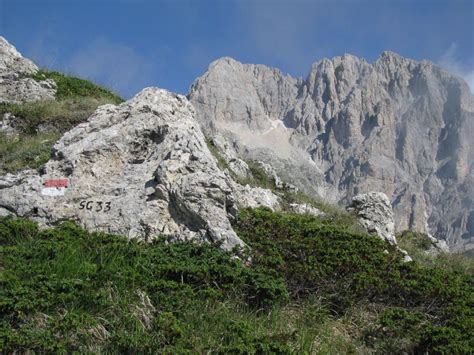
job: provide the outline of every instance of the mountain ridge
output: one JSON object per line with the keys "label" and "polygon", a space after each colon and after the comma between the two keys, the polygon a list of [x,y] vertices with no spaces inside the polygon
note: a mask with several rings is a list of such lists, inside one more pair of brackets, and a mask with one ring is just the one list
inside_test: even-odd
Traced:
{"label": "mountain ridge", "polygon": [[[367,191],[369,185],[392,196],[399,231],[409,228],[434,234],[455,247],[471,247],[474,230],[473,183],[471,179],[473,163],[472,131],[474,112],[474,100],[467,84],[460,78],[428,61],[417,61],[405,58],[391,51],[385,51],[372,64],[353,55],[345,55],[315,62],[305,79],[297,79],[264,65],[243,64],[228,57],[221,58],[211,63],[207,71],[192,84],[188,96],[196,108],[200,122],[207,134],[224,135],[240,154],[271,163],[285,179],[312,194],[318,194],[347,203],[354,194]],[[287,160],[298,160],[298,155],[306,154],[313,164],[300,157],[298,164]],[[284,160],[272,157],[272,150],[277,155],[290,152]],[[441,196],[445,191],[451,203],[441,201]],[[308,172],[298,174],[298,169]]]}

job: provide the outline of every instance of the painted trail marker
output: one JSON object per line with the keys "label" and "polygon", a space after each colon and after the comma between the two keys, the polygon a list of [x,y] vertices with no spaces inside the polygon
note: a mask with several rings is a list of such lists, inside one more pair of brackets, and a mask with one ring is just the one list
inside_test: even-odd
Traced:
{"label": "painted trail marker", "polygon": [[65,192],[69,185],[69,179],[65,178],[60,178],[62,179],[51,179],[45,180],[44,184],[43,182],[43,187],[41,191],[41,194],[45,196],[63,196]]}

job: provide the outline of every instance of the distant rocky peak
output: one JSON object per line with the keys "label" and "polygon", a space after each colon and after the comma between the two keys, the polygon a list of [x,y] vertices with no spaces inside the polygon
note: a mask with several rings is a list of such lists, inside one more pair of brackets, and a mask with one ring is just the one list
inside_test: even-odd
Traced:
{"label": "distant rocky peak", "polygon": [[394,208],[395,228],[399,231],[406,229],[428,232],[448,242],[450,246],[474,248],[474,186],[473,182],[474,98],[465,82],[460,78],[427,61],[416,61],[387,50],[373,63],[349,54],[329,59],[323,59],[313,64],[305,80],[299,80],[283,75],[276,69],[250,64],[242,64],[228,58],[223,59],[222,65],[211,65],[206,73],[196,80],[188,96],[195,107],[198,119],[204,128],[212,127],[213,132],[239,144],[239,153],[247,158],[263,161],[273,166],[282,178],[308,193],[318,195],[327,200],[347,203],[353,196],[371,191],[383,192],[389,197]]}

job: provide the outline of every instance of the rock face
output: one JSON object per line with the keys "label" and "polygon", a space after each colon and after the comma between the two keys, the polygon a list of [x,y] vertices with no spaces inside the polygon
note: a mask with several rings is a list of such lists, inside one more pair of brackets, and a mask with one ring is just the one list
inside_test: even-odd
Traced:
{"label": "rock face", "polygon": [[0,103],[4,102],[17,103],[40,100],[51,99],[55,99],[56,85],[53,80],[46,80],[39,82],[29,77],[38,71],[38,67],[28,59],[22,57],[20,53],[4,38],[0,36]]}
{"label": "rock face", "polygon": [[270,190],[258,187],[252,187],[248,185],[242,186],[236,183],[232,183],[235,195],[236,201],[238,208],[247,208],[265,207],[269,208],[274,211],[280,209],[281,205],[278,197]]}
{"label": "rock face", "polygon": [[378,236],[393,245],[397,244],[395,236],[395,230],[392,207],[388,198],[385,194],[377,192],[371,192],[369,193],[356,195],[353,199],[351,205],[347,208],[357,216],[359,222],[370,235]]}
{"label": "rock face", "polygon": [[118,106],[106,105],[99,107],[88,121],[77,126],[63,136],[53,149],[53,156],[39,175],[33,171],[25,171],[19,174],[0,177],[0,214],[12,214],[29,217],[45,225],[49,225],[65,219],[74,220],[90,230],[97,230],[139,238],[149,239],[158,235],[167,235],[177,239],[189,239],[222,243],[222,247],[227,250],[244,245],[231,228],[229,217],[236,212],[235,197],[229,180],[218,167],[206,144],[204,136],[194,116],[194,109],[185,97],[154,88],[147,88],[132,99]]}
{"label": "rock face", "polygon": [[302,204],[293,203],[289,204],[289,210],[294,213],[299,214],[308,214],[314,216],[323,216],[326,214],[325,213],[314,207],[310,205],[304,203]]}
{"label": "rock face", "polygon": [[188,96],[196,109],[198,119],[208,135],[218,134],[231,141],[243,158],[261,160],[271,165],[282,179],[295,185],[303,191],[323,198],[348,204],[356,194],[379,190],[389,196],[393,209],[397,231],[409,229],[432,234],[438,239],[445,240],[454,250],[474,245],[474,99],[466,83],[461,79],[426,61],[417,62],[390,52],[385,52],[372,64],[351,55],[322,60],[314,64],[305,80],[292,78],[266,66],[242,64],[229,58],[220,59],[210,65],[208,71],[194,82]]}

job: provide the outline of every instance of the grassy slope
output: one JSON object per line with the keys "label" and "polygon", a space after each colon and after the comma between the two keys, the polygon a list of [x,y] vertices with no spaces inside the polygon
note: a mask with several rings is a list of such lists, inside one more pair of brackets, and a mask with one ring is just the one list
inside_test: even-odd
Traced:
{"label": "grassy slope", "polygon": [[0,219],[0,352],[32,350],[48,352],[57,351],[201,353],[310,353],[430,352],[467,353],[474,351],[474,346],[470,331],[473,326],[473,279],[466,269],[429,267],[417,262],[404,264],[396,251],[384,252],[388,247],[381,240],[343,228],[326,220],[256,209],[242,211],[235,225],[237,232],[252,248],[252,266],[246,267],[214,246],[201,246],[184,243],[169,245],[160,239],[149,245],[103,234],[89,234],[68,222],[54,229],[39,231],[34,223],[23,220]]}
{"label": "grassy slope", "polygon": [[[33,78],[39,81],[52,78],[57,84],[56,100],[39,101],[21,104],[0,104],[0,115],[9,112],[19,118],[20,122],[19,128],[22,133],[17,137],[8,137],[4,135],[0,135],[0,174],[17,171],[26,168],[38,168],[48,160],[51,147],[61,134],[88,118],[98,106],[108,103],[118,104],[123,100],[112,92],[89,81],[69,76],[56,72],[41,70]],[[46,127],[47,132],[37,132],[40,126]]]}

